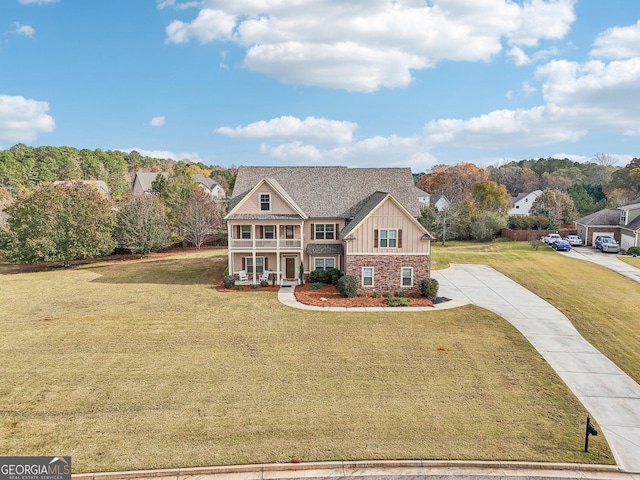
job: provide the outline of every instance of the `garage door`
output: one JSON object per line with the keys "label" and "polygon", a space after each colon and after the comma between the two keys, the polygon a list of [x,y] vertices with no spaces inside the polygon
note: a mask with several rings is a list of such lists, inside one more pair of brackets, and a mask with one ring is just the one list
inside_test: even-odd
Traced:
{"label": "garage door", "polygon": [[610,232],[593,232],[592,235],[591,244],[593,245],[597,236],[607,236],[614,237],[614,234]]}
{"label": "garage door", "polygon": [[634,236],[632,235],[627,235],[623,234],[621,234],[621,240],[620,247],[621,245],[621,250],[625,251],[632,246],[633,246],[634,240]]}

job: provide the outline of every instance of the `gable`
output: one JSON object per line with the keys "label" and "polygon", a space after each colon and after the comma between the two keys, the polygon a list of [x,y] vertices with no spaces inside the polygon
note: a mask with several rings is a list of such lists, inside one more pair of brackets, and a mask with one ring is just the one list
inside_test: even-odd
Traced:
{"label": "gable", "polygon": [[[300,216],[300,212],[291,203],[282,192],[277,190],[272,183],[265,180],[257,184],[252,191],[238,203],[229,216],[231,219],[233,215],[239,215],[243,216],[250,215],[277,215]],[[270,210],[261,210],[261,195],[269,195]]]}

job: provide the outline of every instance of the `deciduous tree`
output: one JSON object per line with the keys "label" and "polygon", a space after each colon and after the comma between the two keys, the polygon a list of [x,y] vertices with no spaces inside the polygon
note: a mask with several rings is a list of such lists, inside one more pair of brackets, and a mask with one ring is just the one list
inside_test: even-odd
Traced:
{"label": "deciduous tree", "polygon": [[170,228],[164,208],[159,199],[155,195],[141,194],[133,194],[120,206],[117,218],[117,225],[115,231],[115,237],[120,247],[127,249],[134,253],[142,255],[167,247],[171,242],[171,235]]}
{"label": "deciduous tree", "polygon": [[72,260],[88,258],[111,253],[115,245],[112,235],[114,224],[114,216],[111,201],[91,186],[79,184],[68,186],[45,185],[20,195],[13,204],[5,210],[9,216],[7,221],[8,229],[3,232],[2,248],[5,256],[12,261],[33,263],[43,261],[63,261],[67,267]]}
{"label": "deciduous tree", "polygon": [[222,208],[204,191],[198,189],[191,192],[185,203],[181,208],[179,212],[179,233],[185,240],[194,244],[197,249],[200,249],[205,240],[213,234],[215,230],[221,227],[223,222]]}
{"label": "deciduous tree", "polygon": [[479,168],[470,163],[463,163],[455,165],[440,165],[434,166],[431,173],[423,176],[416,186],[430,193],[443,194],[453,203],[469,200],[472,195],[471,189],[475,183],[488,180],[490,174],[487,170]]}

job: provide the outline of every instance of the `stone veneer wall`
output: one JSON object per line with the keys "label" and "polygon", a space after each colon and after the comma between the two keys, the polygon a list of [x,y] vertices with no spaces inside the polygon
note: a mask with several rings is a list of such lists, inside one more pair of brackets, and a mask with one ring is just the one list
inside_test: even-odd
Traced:
{"label": "stone veneer wall", "polygon": [[[401,290],[409,292],[420,292],[420,282],[424,279],[429,277],[429,255],[423,255],[419,256],[415,255],[348,255],[346,274],[356,276],[359,280],[360,288],[364,288],[384,292],[390,291],[395,292]],[[401,287],[401,267],[413,267],[413,287]],[[362,267],[374,267],[374,283],[373,287],[362,287]]]}

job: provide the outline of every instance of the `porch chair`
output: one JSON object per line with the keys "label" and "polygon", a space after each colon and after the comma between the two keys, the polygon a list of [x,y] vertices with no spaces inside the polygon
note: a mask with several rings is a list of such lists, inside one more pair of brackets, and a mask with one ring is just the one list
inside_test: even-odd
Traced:
{"label": "porch chair", "polygon": [[260,282],[264,281],[268,281],[269,279],[269,273],[271,273],[267,270],[264,270],[262,274],[259,278],[258,281]]}
{"label": "porch chair", "polygon": [[239,278],[239,282],[249,282],[249,278],[247,274],[246,270],[241,270],[238,272]]}

